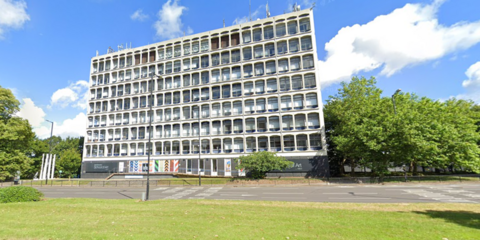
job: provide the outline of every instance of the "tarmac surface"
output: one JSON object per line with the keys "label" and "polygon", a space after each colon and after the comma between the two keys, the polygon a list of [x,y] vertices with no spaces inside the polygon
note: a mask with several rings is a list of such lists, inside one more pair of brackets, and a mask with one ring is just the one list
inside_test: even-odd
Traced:
{"label": "tarmac surface", "polygon": [[[236,200],[279,201],[308,202],[341,202],[364,203],[416,203],[436,202],[459,203],[480,203],[480,184],[415,184],[393,185],[340,185],[318,186],[289,186],[255,187],[212,186],[180,187],[150,187],[150,200],[167,199],[203,199]],[[110,199],[142,199],[142,194],[146,191],[145,187],[85,187],[37,187],[48,198],[87,198]]]}

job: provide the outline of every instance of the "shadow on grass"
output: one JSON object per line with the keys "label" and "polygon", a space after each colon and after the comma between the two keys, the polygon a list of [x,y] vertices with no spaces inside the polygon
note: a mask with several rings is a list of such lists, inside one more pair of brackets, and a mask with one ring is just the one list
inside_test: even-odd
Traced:
{"label": "shadow on grass", "polygon": [[431,217],[429,218],[443,219],[448,222],[457,224],[463,226],[472,228],[476,229],[480,229],[480,213],[471,212],[465,211],[442,211],[432,210],[429,210],[425,211],[417,211],[414,213],[421,214]]}

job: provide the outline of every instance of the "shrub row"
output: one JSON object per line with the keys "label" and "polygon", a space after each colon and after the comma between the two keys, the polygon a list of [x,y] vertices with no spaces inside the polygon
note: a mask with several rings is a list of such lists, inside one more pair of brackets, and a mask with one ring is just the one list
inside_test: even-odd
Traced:
{"label": "shrub row", "polygon": [[44,196],[43,193],[34,188],[30,187],[22,186],[14,186],[12,187],[0,188],[0,203],[24,202],[36,201],[40,201],[43,196]]}

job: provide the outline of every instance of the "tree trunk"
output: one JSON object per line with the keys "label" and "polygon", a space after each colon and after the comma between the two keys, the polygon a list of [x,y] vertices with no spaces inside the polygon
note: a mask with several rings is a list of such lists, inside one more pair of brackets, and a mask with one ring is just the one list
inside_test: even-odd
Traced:
{"label": "tree trunk", "polygon": [[351,161],[351,165],[350,163],[351,167],[351,177],[354,177],[355,175],[355,161],[353,158]]}
{"label": "tree trunk", "polygon": [[340,161],[339,172],[341,176],[345,176],[345,170],[344,168],[346,160],[346,157],[342,157],[344,158]]}

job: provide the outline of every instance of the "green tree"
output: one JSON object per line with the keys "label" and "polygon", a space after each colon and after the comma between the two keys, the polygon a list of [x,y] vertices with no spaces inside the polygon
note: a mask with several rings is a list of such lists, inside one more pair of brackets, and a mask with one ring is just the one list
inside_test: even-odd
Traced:
{"label": "green tree", "polygon": [[69,177],[77,175],[79,171],[81,164],[82,158],[80,154],[77,150],[76,148],[70,148],[65,150],[59,155],[59,159],[56,163],[56,168],[57,172],[61,170],[62,172],[62,176]]}
{"label": "green tree", "polygon": [[293,163],[287,160],[283,157],[277,156],[276,153],[264,151],[260,152],[256,152],[243,156],[238,159],[240,163],[235,169],[244,169],[252,174],[252,178],[265,178],[267,171],[278,170],[283,170],[291,166]]}
{"label": "green tree", "polygon": [[22,178],[28,178],[32,179],[38,171],[39,174],[40,170],[42,161],[42,155],[47,153],[49,152],[49,148],[48,144],[44,141],[39,139],[40,138],[35,137],[32,142],[30,149],[27,150],[27,156],[28,156],[34,161],[30,164],[29,168],[22,173]]}
{"label": "green tree", "polygon": [[15,116],[15,113],[19,111],[19,101],[14,96],[11,91],[0,86],[0,180],[11,179],[17,171],[24,172],[22,171],[27,170],[32,161],[29,157],[25,154],[29,148],[34,136],[32,129],[28,121],[19,117]]}

